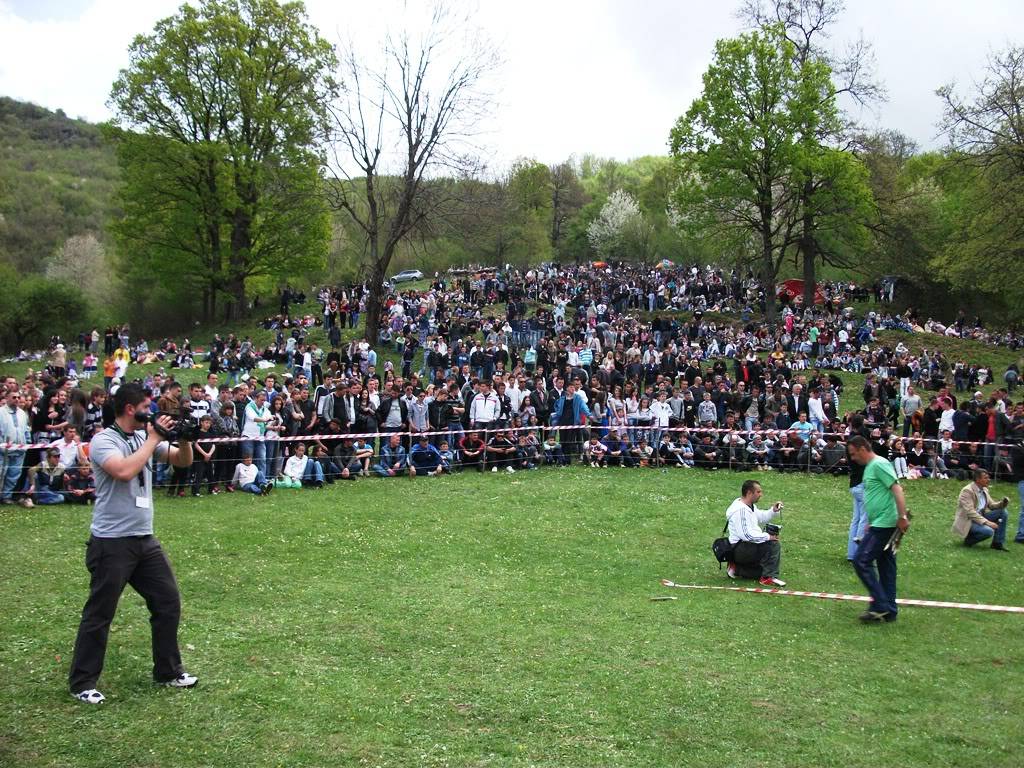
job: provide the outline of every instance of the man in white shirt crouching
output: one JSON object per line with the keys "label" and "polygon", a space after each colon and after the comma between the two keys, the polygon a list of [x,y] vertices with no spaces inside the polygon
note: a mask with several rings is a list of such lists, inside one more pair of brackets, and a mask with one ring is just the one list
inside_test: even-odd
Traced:
{"label": "man in white shirt crouching", "polygon": [[780,579],[781,547],[776,526],[769,526],[767,531],[761,528],[781,513],[783,505],[781,501],[766,510],[759,509],[755,504],[762,496],[761,484],[755,480],[745,480],[741,488],[741,497],[736,499],[727,510],[728,538],[733,547],[733,555],[728,564],[728,573],[731,578],[743,577],[758,578],[761,585],[771,587],[785,587],[785,582]]}

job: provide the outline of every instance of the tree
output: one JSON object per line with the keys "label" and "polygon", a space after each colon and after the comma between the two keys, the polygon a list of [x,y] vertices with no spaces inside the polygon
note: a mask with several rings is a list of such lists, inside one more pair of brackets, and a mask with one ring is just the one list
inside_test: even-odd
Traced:
{"label": "tree", "polygon": [[551,246],[556,252],[560,252],[567,224],[573,217],[577,215],[587,200],[574,164],[569,160],[552,167],[550,172],[551,180],[550,190],[551,194],[551,232],[550,236]]}
{"label": "tree", "polygon": [[985,77],[976,84],[971,98],[960,96],[952,84],[936,91],[945,106],[942,127],[949,139],[950,161],[967,179],[960,186],[958,215],[952,236],[937,256],[935,264],[946,279],[957,286],[969,285],[1006,298],[1010,307],[1019,307],[1024,299],[1024,276],[1017,267],[1024,258],[1024,222],[1020,215],[1024,202],[1024,47],[1013,47],[989,58]]}
{"label": "tree", "polygon": [[812,160],[802,139],[818,125],[835,120],[835,102],[827,97],[832,87],[828,65],[814,57],[799,62],[794,48],[779,25],[716,43],[714,60],[703,77],[703,92],[671,131],[671,152],[678,164],[680,184],[673,199],[684,226],[695,233],[725,238],[738,250],[753,250],[766,295],[766,314],[769,324],[775,320],[774,284],[783,259],[799,238],[802,212],[801,195]]}
{"label": "tree", "polygon": [[607,259],[620,259],[627,256],[626,247],[629,240],[629,231],[634,227],[641,214],[638,203],[630,194],[621,190],[616,190],[607,199],[598,216],[588,227],[588,238],[593,249],[601,257]]}
{"label": "tree", "polygon": [[0,305],[0,329],[11,351],[20,351],[29,342],[42,343],[53,334],[69,335],[78,331],[85,322],[88,314],[88,303],[81,291],[74,283],[50,279],[40,275],[19,276],[13,269],[4,268],[0,270],[0,279],[6,287],[4,300]]}
{"label": "tree", "polygon": [[407,30],[386,37],[383,49],[384,63],[378,67],[367,64],[351,44],[343,55],[344,92],[334,114],[335,157],[332,169],[342,178],[332,188],[331,206],[348,214],[366,238],[366,278],[369,288],[366,318],[368,336],[374,339],[382,317],[385,275],[400,243],[451,203],[450,187],[429,184],[431,175],[442,170],[459,178],[474,175],[480,168],[472,142],[482,118],[489,113],[491,101],[483,89],[483,80],[498,65],[495,50],[475,29],[458,38],[449,10],[439,5],[432,13],[422,37],[416,41]]}
{"label": "tree", "polygon": [[332,73],[338,64],[332,47],[307,23],[301,2],[279,3],[274,0],[203,0],[198,8],[183,4],[177,15],[158,22],[152,35],[136,37],[130,48],[130,63],[114,84],[111,99],[121,131],[115,131],[125,182],[121,197],[126,216],[116,229],[124,263],[177,266],[176,278],[194,292],[202,292],[204,316],[213,317],[219,294],[226,293],[232,303],[230,313],[245,312],[247,279],[263,276],[283,277],[322,261],[330,238],[326,209],[321,199],[319,146],[327,127],[327,101],[338,92]]}
{"label": "tree", "polygon": [[[806,170],[800,195],[802,214],[798,227],[800,235],[797,252],[803,267],[804,298],[805,306],[810,306],[814,299],[817,260],[843,267],[860,261],[851,257],[849,246],[865,242],[867,235],[866,228],[871,216],[871,207],[864,198],[867,189],[848,190],[854,197],[841,198],[827,193],[828,188],[852,181],[849,160],[839,163],[830,150],[847,146],[852,126],[852,120],[817,119],[798,128],[803,150],[807,155]],[[829,53],[823,45],[844,9],[844,0],[745,0],[738,13],[741,18],[756,27],[778,26],[791,44],[798,64],[815,58],[827,64],[834,78],[833,87],[821,95],[831,103],[841,96],[846,96],[862,107],[884,99],[884,88],[872,77],[874,61],[872,47],[861,38],[839,53]],[[842,229],[852,238],[848,241],[835,239],[836,229],[831,227],[833,238],[820,236],[818,216],[831,214],[844,217],[848,226]],[[835,201],[840,205],[834,211],[821,207],[824,201]],[[843,178],[827,178],[819,174],[835,169]],[[850,218],[856,210],[866,217],[856,221]]]}
{"label": "tree", "polygon": [[104,248],[94,234],[90,232],[85,234],[72,236],[66,241],[57,254],[47,265],[46,276],[52,279],[78,285],[89,301],[97,307],[111,300],[111,275]]}

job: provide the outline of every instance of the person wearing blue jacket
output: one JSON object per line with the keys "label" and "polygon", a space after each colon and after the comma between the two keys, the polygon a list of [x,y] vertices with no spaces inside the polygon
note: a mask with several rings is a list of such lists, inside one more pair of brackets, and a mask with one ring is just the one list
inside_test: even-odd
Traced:
{"label": "person wearing blue jacket", "polygon": [[401,436],[393,433],[386,444],[381,447],[380,462],[373,467],[374,472],[382,477],[392,477],[399,476],[405,473],[407,469],[412,469],[409,465],[408,455],[404,447],[401,443]]}
{"label": "person wearing blue jacket", "polygon": [[437,475],[442,473],[442,458],[438,448],[430,444],[428,435],[421,435],[409,454],[410,476],[423,475]]}
{"label": "person wearing blue jacket", "polygon": [[561,397],[557,399],[552,410],[551,419],[552,426],[560,427],[559,433],[563,452],[566,462],[571,464],[574,458],[579,456],[581,449],[580,425],[591,419],[591,412],[583,397],[577,390],[577,386],[575,382],[567,385]]}

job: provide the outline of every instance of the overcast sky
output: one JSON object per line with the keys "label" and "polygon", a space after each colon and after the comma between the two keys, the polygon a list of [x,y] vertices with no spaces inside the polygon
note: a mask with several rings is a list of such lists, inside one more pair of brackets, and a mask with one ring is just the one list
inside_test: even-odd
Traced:
{"label": "overcast sky", "polygon": [[[496,81],[497,109],[484,141],[500,164],[525,155],[550,164],[586,152],[622,159],[665,152],[669,128],[700,91],[700,77],[709,63],[715,40],[741,31],[734,14],[738,0],[691,2],[680,0],[521,0],[515,3],[481,0],[473,6],[475,23],[498,46],[505,62]],[[861,35],[874,45],[878,74],[890,97],[874,114],[859,115],[869,125],[898,129],[926,148],[941,146],[936,127],[941,111],[934,89],[952,80],[965,87],[982,75],[988,53],[1024,43],[1024,14],[1020,0],[851,0],[831,39],[837,47]],[[181,0],[0,0],[0,93],[95,121],[111,117],[105,103],[118,70],[127,64],[126,51],[134,35],[151,31],[156,20],[174,14]],[[370,42],[385,24],[402,24],[401,4],[347,0],[308,0],[309,19],[334,43],[350,37]]]}

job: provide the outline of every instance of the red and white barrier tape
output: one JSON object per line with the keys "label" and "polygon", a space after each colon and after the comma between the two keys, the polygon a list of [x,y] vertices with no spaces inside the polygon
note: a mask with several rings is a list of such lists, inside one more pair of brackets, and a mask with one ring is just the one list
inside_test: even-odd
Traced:
{"label": "red and white barrier tape", "polygon": [[[488,431],[527,432],[541,431],[546,432],[582,429],[605,429],[619,432],[638,431],[663,433],[712,434],[734,434],[742,438],[755,435],[770,436],[799,431],[791,429],[770,429],[764,430],[726,429],[715,427],[658,427],[651,425],[636,425],[616,426],[593,424],[509,427],[471,427],[462,429],[463,433]],[[451,434],[452,430],[421,431],[421,432],[404,430],[397,432],[350,433],[321,433],[310,435],[267,437],[214,437],[201,439],[204,444],[248,442],[291,442],[386,437],[396,434],[415,438],[421,435],[432,436],[443,436]],[[53,443],[36,443],[20,444],[0,444],[0,449],[16,451],[47,448]],[[962,441],[956,441],[958,445],[993,445],[998,448],[1013,448],[1016,444],[1008,444]],[[834,436],[842,443],[848,436],[844,433],[819,433],[822,438]],[[919,438],[926,442],[939,442],[934,438]]]}
{"label": "red and white barrier tape", "polygon": [[[862,595],[816,592],[750,587],[740,587],[678,584],[663,578],[660,583],[666,587],[685,589],[731,591],[737,592],[758,593],[847,601],[870,602],[872,597]],[[991,612],[1024,614],[1024,607],[912,599],[898,598],[897,603],[902,606],[911,606],[971,610]]]}

